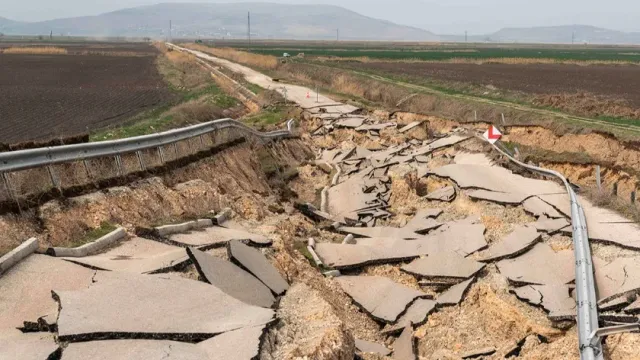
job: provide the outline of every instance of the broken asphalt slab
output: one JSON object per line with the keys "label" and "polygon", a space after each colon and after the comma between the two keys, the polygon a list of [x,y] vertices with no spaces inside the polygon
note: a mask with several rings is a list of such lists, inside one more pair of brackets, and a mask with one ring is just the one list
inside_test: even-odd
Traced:
{"label": "broken asphalt slab", "polygon": [[470,188],[479,189],[496,192],[520,194],[527,197],[535,195],[548,194],[560,194],[565,193],[564,189],[554,182],[527,178],[513,173],[509,170],[501,167],[495,166],[464,164],[449,164],[433,170],[433,173],[439,177],[448,178],[457,183],[460,188],[466,189]]}
{"label": "broken asphalt slab", "polygon": [[390,263],[408,260],[420,256],[411,249],[403,249],[402,247],[394,248],[381,245],[372,245],[372,246],[352,244],[318,243],[315,247],[316,252],[326,266],[340,270],[360,267],[364,265]]}
{"label": "broken asphalt slab", "polygon": [[535,227],[528,225],[517,226],[517,228],[503,239],[491,245],[481,256],[481,261],[485,262],[496,261],[517,256],[525,252],[535,245],[541,238],[541,236]]}
{"label": "broken asphalt slab", "polygon": [[62,360],[130,360],[134,359],[201,360],[249,360],[254,359],[258,356],[261,338],[263,334],[265,326],[255,326],[227,332],[196,344],[164,340],[108,340],[72,343],[67,346],[63,353]]}
{"label": "broken asphalt slab", "polygon": [[538,231],[550,234],[554,234],[566,227],[571,225],[569,221],[564,218],[550,219],[541,217],[538,221],[532,224],[530,224],[538,230]]}
{"label": "broken asphalt slab", "polygon": [[548,245],[544,243],[538,243],[532,249],[520,256],[513,259],[503,260],[497,263],[498,270],[511,281],[519,284],[542,285],[559,285],[566,284],[574,280],[575,276],[574,261],[574,253],[570,250],[564,250],[556,252]]}
{"label": "broken asphalt slab", "polygon": [[271,310],[246,304],[228,295],[214,286],[202,282],[165,275],[144,275],[110,272],[99,272],[94,276],[92,285],[82,290],[68,291],[53,290],[54,297],[59,303],[58,333],[60,340],[73,342],[97,339],[157,339],[191,341],[203,340],[212,336],[237,329],[262,325],[271,321],[275,313]]}
{"label": "broken asphalt slab", "polygon": [[41,360],[58,358],[59,347],[54,338],[53,334],[45,332],[39,333],[28,333],[24,334],[18,331],[7,333],[0,332],[0,360],[31,360],[36,359]]}
{"label": "broken asphalt slab", "polygon": [[437,302],[438,306],[451,306],[458,305],[462,300],[472,284],[475,280],[475,277],[452,286],[447,290],[440,294],[437,298]]}
{"label": "broken asphalt slab", "polygon": [[397,283],[385,277],[373,276],[342,276],[335,279],[346,293],[361,307],[375,318],[385,322],[391,323],[396,321],[401,314],[405,312],[407,308],[415,299],[427,297],[427,294],[407,287]]}
{"label": "broken asphalt slab", "polygon": [[444,278],[448,278],[467,279],[482,270],[485,265],[452,252],[446,253],[434,253],[427,257],[417,259],[407,265],[402,266],[401,270],[418,277],[433,279]]}
{"label": "broken asphalt slab", "polygon": [[267,246],[271,244],[271,240],[262,235],[252,233],[247,231],[216,226],[213,227],[205,228],[199,231],[193,231],[189,233],[181,234],[176,234],[169,237],[169,240],[179,245],[186,247],[194,247],[205,248],[217,246],[223,246],[232,240],[246,240],[258,246]]}
{"label": "broken asphalt slab", "polygon": [[94,269],[135,273],[144,274],[161,272],[179,267],[188,263],[189,259],[184,248],[168,245],[155,241],[137,237],[122,242],[117,246],[101,254],[79,258],[62,258],[65,260]]}
{"label": "broken asphalt slab", "polygon": [[554,321],[570,320],[576,317],[576,301],[570,295],[570,290],[568,286],[564,285],[528,285],[523,287],[518,288],[513,291],[517,297],[533,305],[543,307],[548,314],[549,318]]}
{"label": "broken asphalt slab", "polygon": [[594,258],[595,277],[597,297],[599,302],[607,302],[614,299],[640,290],[640,277],[636,275],[640,273],[640,258],[635,257],[631,258],[617,258],[609,263],[605,263],[598,258]]}
{"label": "broken asphalt slab", "polygon": [[239,241],[230,241],[227,247],[229,258],[257,278],[273,291],[277,295],[282,295],[289,287],[288,283],[284,280],[280,274],[276,269],[259,250],[250,247]]}
{"label": "broken asphalt slab", "polygon": [[475,190],[467,192],[467,195],[471,198],[475,200],[481,200],[488,201],[504,205],[518,205],[522,203],[527,198],[527,194],[513,193],[508,193],[489,191],[480,189],[482,190]]}
{"label": "broken asphalt slab", "polygon": [[429,299],[416,299],[410,306],[407,310],[398,320],[396,326],[406,327],[407,325],[420,326],[426,322],[428,317],[436,308],[437,302],[433,300]]}
{"label": "broken asphalt slab", "polygon": [[229,295],[248,304],[261,307],[270,308],[276,300],[269,289],[259,280],[252,275],[228,261],[223,260],[193,248],[189,248],[187,251],[202,279],[218,288]]}
{"label": "broken asphalt slab", "polygon": [[13,330],[22,326],[24,321],[36,322],[38,318],[45,316],[55,319],[58,313],[58,305],[52,298],[51,289],[70,290],[78,290],[88,288],[96,271],[56,258],[44,255],[33,254],[17,264],[0,277],[0,333],[4,330]]}
{"label": "broken asphalt slab", "polygon": [[415,343],[413,335],[413,328],[409,324],[403,331],[399,338],[394,342],[393,347],[393,353],[392,358],[398,360],[416,360],[417,358],[415,351]]}
{"label": "broken asphalt slab", "polygon": [[433,192],[428,194],[424,197],[425,199],[435,201],[450,202],[454,200],[456,196],[456,189],[452,186],[447,186],[437,190]]}

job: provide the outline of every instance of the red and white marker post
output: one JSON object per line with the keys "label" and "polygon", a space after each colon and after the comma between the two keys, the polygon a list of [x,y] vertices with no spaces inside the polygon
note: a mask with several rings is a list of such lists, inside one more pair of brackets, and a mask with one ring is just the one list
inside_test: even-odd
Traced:
{"label": "red and white marker post", "polygon": [[483,136],[489,143],[493,144],[499,140],[502,136],[502,134],[496,127],[492,125],[483,135]]}

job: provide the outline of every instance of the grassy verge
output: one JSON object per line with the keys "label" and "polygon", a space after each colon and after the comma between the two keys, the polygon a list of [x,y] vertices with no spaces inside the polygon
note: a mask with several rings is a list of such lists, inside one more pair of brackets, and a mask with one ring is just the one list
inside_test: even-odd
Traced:
{"label": "grassy verge", "polygon": [[177,100],[173,103],[150,110],[135,117],[120,126],[108,128],[97,131],[90,135],[90,141],[103,141],[151,134],[208,121],[223,117],[223,110],[240,108],[241,102],[237,99],[227,94],[214,82],[209,73],[197,64],[194,57],[175,51],[171,51],[162,45],[157,46],[162,52],[157,61],[157,68],[170,89],[176,94]]}
{"label": "grassy verge", "polygon": [[255,114],[250,115],[243,118],[241,120],[248,125],[260,129],[265,128],[281,123],[287,119],[288,110],[292,107],[281,105],[276,105],[267,108]]}
{"label": "grassy verge", "polygon": [[174,107],[170,105],[157,108],[142,114],[121,126],[113,128],[101,130],[90,135],[90,141],[101,141],[132,137],[156,133],[175,128],[212,120],[221,117],[222,110],[237,106],[241,103],[236,99],[226,94],[218,87],[212,84],[203,89],[181,92],[182,97]]}
{"label": "grassy verge", "polygon": [[85,235],[85,236],[79,239],[73,240],[69,243],[64,245],[73,248],[78,247],[83,245],[94,241],[108,234],[117,229],[117,226],[108,222],[102,222],[100,227],[93,229],[89,230]]}

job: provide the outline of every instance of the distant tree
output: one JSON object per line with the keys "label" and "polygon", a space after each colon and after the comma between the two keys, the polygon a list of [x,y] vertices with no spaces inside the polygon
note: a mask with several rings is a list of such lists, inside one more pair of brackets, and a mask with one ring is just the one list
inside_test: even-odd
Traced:
{"label": "distant tree", "polygon": [[43,36],[41,35],[39,35],[38,38],[38,40],[43,40]]}

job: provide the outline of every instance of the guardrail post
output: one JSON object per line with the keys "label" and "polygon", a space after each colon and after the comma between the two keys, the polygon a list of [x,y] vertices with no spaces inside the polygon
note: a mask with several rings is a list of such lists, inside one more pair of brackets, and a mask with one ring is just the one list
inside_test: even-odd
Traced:
{"label": "guardrail post", "polygon": [[166,163],[165,162],[164,152],[162,148],[162,146],[158,146],[158,152],[160,157],[161,163],[162,164]]}
{"label": "guardrail post", "polygon": [[204,150],[205,147],[204,140],[203,136],[205,135],[200,135],[199,137],[201,145],[201,146]]}
{"label": "guardrail post", "polygon": [[474,120],[476,123],[478,119],[477,115],[477,112],[478,111],[474,110]]}
{"label": "guardrail post", "polygon": [[47,168],[51,181],[53,185],[56,189],[60,189],[60,185],[58,180],[56,179],[54,171],[51,165],[47,166]]}
{"label": "guardrail post", "polygon": [[22,212],[19,200],[17,195],[14,191],[9,178],[8,174],[3,172],[2,175],[3,181],[6,189],[9,195],[9,196],[16,204],[20,213],[21,214],[23,213]]}
{"label": "guardrail post", "polygon": [[146,170],[142,155],[140,151],[136,151],[136,155],[140,166],[141,171],[145,171]]}
{"label": "guardrail post", "polygon": [[124,170],[123,172],[121,156],[120,155],[116,155],[115,158],[118,172],[118,176],[120,176],[124,175]]}
{"label": "guardrail post", "polygon": [[598,190],[601,191],[601,169],[599,165],[597,165],[596,168],[596,179]]}
{"label": "guardrail post", "polygon": [[85,159],[86,160],[82,160],[85,171],[89,180],[92,181],[92,175],[89,167],[88,164],[87,160]]}
{"label": "guardrail post", "polygon": [[173,145],[175,156],[175,160],[177,160],[179,158],[177,144],[178,143],[174,142]]}

